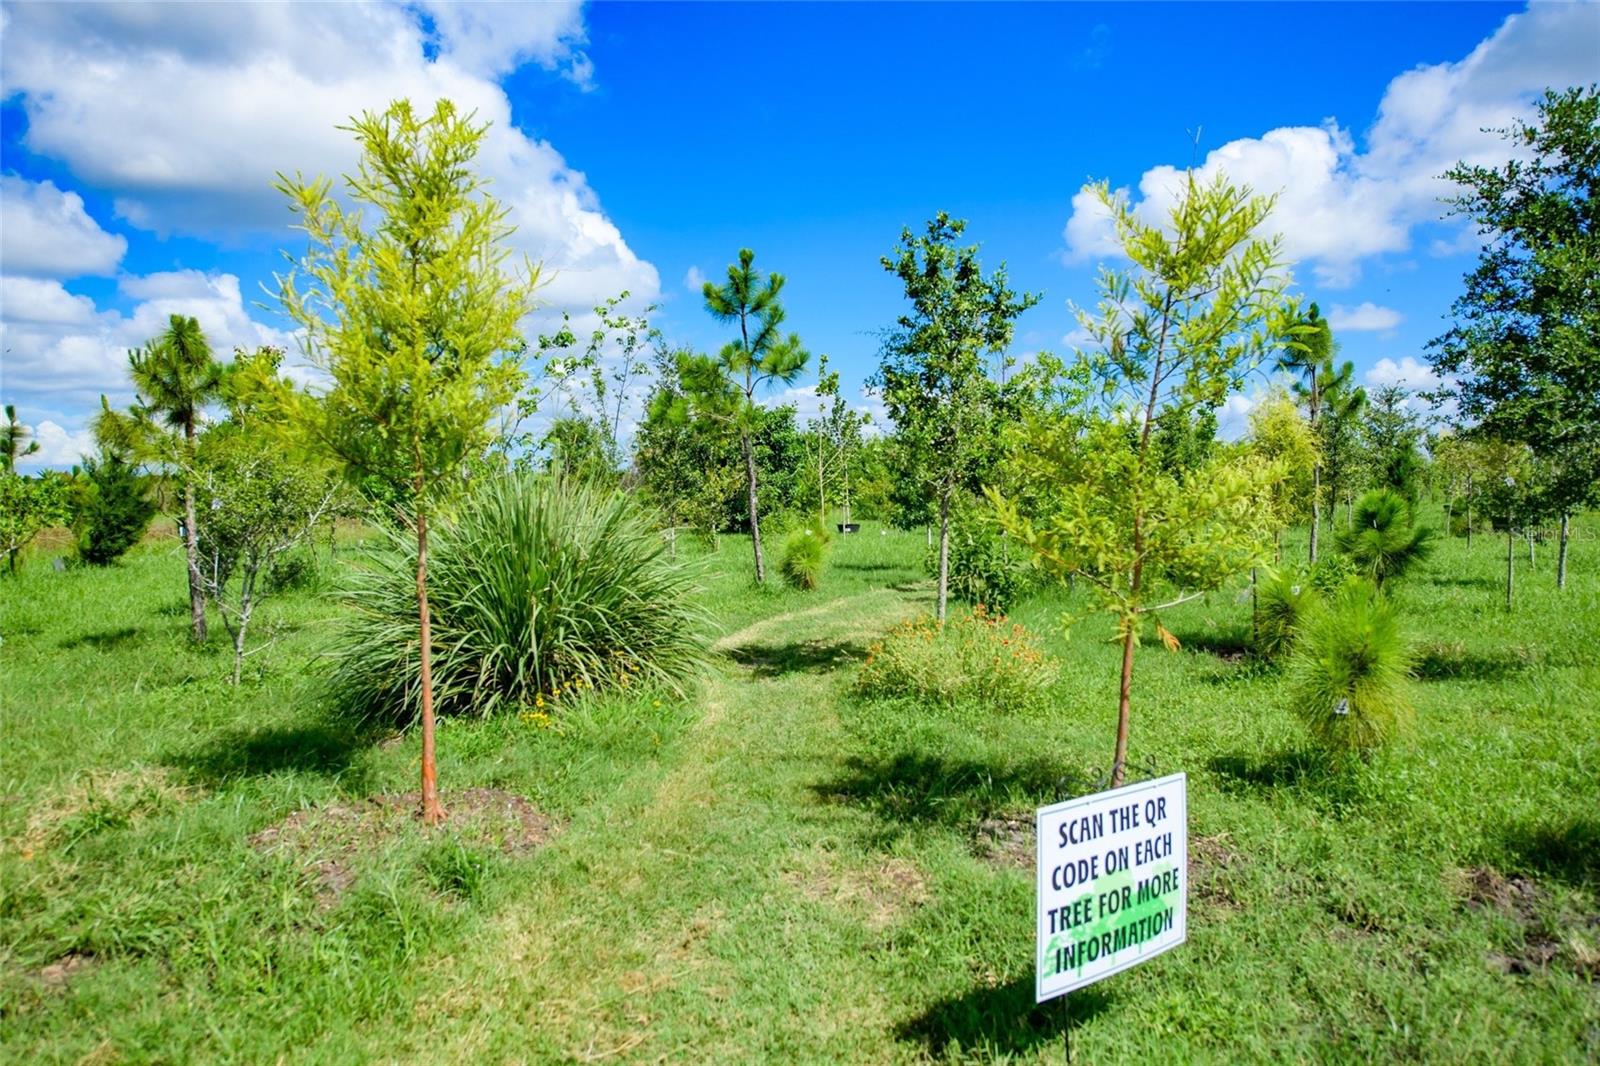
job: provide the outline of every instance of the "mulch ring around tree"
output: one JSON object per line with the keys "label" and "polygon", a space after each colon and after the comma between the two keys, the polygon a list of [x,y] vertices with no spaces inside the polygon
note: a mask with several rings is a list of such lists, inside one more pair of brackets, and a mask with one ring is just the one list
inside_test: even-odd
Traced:
{"label": "mulch ring around tree", "polygon": [[466,845],[496,849],[509,856],[526,855],[552,839],[561,826],[523,797],[500,789],[473,788],[441,795],[447,819],[438,826],[423,826],[418,816],[419,794],[415,792],[378,796],[296,810],[281,821],[254,834],[248,842],[259,853],[291,856],[300,861],[313,881],[319,906],[330,906],[357,880],[361,857],[408,838],[436,837]]}
{"label": "mulch ring around tree", "polygon": [[1520,930],[1520,944],[1513,945],[1510,950],[1490,952],[1486,958],[1491,967],[1509,975],[1535,974],[1554,964],[1569,968],[1592,981],[1600,980],[1600,915],[1578,915],[1554,902],[1549,892],[1531,879],[1517,875],[1507,876],[1487,865],[1460,870],[1457,885],[1468,909],[1493,912],[1513,922]]}

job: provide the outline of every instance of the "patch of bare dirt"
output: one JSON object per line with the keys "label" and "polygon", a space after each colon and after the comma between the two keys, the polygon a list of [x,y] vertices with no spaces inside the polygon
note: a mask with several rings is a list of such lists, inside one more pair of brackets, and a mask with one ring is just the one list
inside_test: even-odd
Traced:
{"label": "patch of bare dirt", "polygon": [[51,989],[63,989],[75,978],[81,976],[95,965],[94,956],[85,953],[69,952],[39,970],[35,976],[42,984]]}
{"label": "patch of bare dirt", "polygon": [[1226,833],[1209,836],[1195,836],[1188,843],[1188,874],[1189,886],[1195,898],[1222,909],[1237,909],[1239,905],[1226,884],[1226,870],[1242,861],[1239,853],[1226,843]]}
{"label": "patch of bare dirt", "polygon": [[974,834],[973,849],[979,858],[997,867],[1019,869],[1031,869],[1035,860],[1035,814],[1030,811],[1018,812],[1004,812],[986,817],[978,825]]}
{"label": "patch of bare dirt", "polygon": [[1457,880],[1467,908],[1493,911],[1514,922],[1522,931],[1522,944],[1513,952],[1492,951],[1486,957],[1492,967],[1506,974],[1525,975],[1539,972],[1554,964],[1566,966],[1592,981],[1600,979],[1600,915],[1577,915],[1554,905],[1548,892],[1529,878],[1516,875],[1506,876],[1491,867],[1483,866],[1460,870]]}
{"label": "patch of bare dirt", "polygon": [[858,914],[870,929],[880,930],[892,925],[908,910],[926,903],[929,898],[926,878],[916,865],[905,859],[893,857],[866,867],[844,866],[830,853],[820,853],[808,858],[804,868],[785,872],[784,879],[809,899],[830,904]]}
{"label": "patch of bare dirt", "polygon": [[559,825],[524,797],[498,789],[474,788],[442,795],[447,820],[437,827],[424,826],[418,817],[419,793],[372,796],[363,800],[338,802],[294,811],[283,820],[254,834],[248,842],[259,852],[291,855],[302,859],[306,873],[315,886],[319,904],[329,906],[356,882],[360,854],[373,851],[406,834],[442,834],[461,842],[494,847],[509,855],[525,854],[548,842],[559,830]]}

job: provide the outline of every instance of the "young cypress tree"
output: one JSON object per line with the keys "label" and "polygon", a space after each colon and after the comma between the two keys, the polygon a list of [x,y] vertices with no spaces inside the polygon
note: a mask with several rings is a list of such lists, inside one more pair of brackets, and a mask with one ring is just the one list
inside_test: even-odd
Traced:
{"label": "young cypress tree", "polygon": [[115,452],[103,451],[99,459],[86,459],[82,467],[85,489],[74,520],[79,558],[86,563],[99,566],[111,565],[136,544],[148,526],[156,510],[134,465]]}

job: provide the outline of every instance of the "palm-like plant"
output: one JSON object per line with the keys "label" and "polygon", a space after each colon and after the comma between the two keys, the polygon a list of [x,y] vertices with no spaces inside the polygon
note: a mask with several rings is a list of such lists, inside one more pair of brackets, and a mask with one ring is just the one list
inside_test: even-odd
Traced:
{"label": "palm-like plant", "polygon": [[[129,351],[129,365],[138,398],[128,413],[113,412],[104,402],[95,426],[96,436],[110,449],[130,452],[147,462],[182,470],[190,465],[204,408],[219,396],[223,373],[195,317],[173,314],[167,329],[144,348]],[[196,504],[193,488],[186,476],[183,488],[184,525],[193,639],[203,642],[206,638],[205,591],[199,564]]]}
{"label": "palm-like plant", "polygon": [[17,461],[38,452],[41,448],[37,440],[29,440],[33,433],[31,428],[21,423],[17,418],[14,405],[8,404],[4,406],[5,421],[0,426],[0,472],[14,472]]}
{"label": "palm-like plant", "polygon": [[1415,526],[1411,506],[1401,494],[1391,489],[1384,488],[1368,491],[1356,503],[1352,528],[1338,534],[1338,545],[1356,567],[1381,587],[1387,579],[1398,576],[1431,553],[1433,529]]}

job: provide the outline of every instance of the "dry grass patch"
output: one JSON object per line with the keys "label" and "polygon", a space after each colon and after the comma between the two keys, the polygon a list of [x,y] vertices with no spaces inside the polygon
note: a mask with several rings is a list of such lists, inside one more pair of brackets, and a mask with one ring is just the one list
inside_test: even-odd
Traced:
{"label": "dry grass patch", "polygon": [[30,811],[20,837],[8,842],[25,859],[32,858],[35,852],[51,847],[64,847],[102,830],[128,827],[150,816],[175,808],[193,795],[194,789],[174,783],[168,770],[158,767],[139,767],[122,770],[87,770],[73,777]]}
{"label": "dry grass patch", "polygon": [[869,929],[880,930],[896,923],[909,910],[926,904],[930,897],[926,877],[916,865],[904,858],[890,857],[864,867],[847,866],[834,852],[816,851],[803,856],[799,867],[785,872],[784,880],[808,899],[833,906],[857,916]]}

